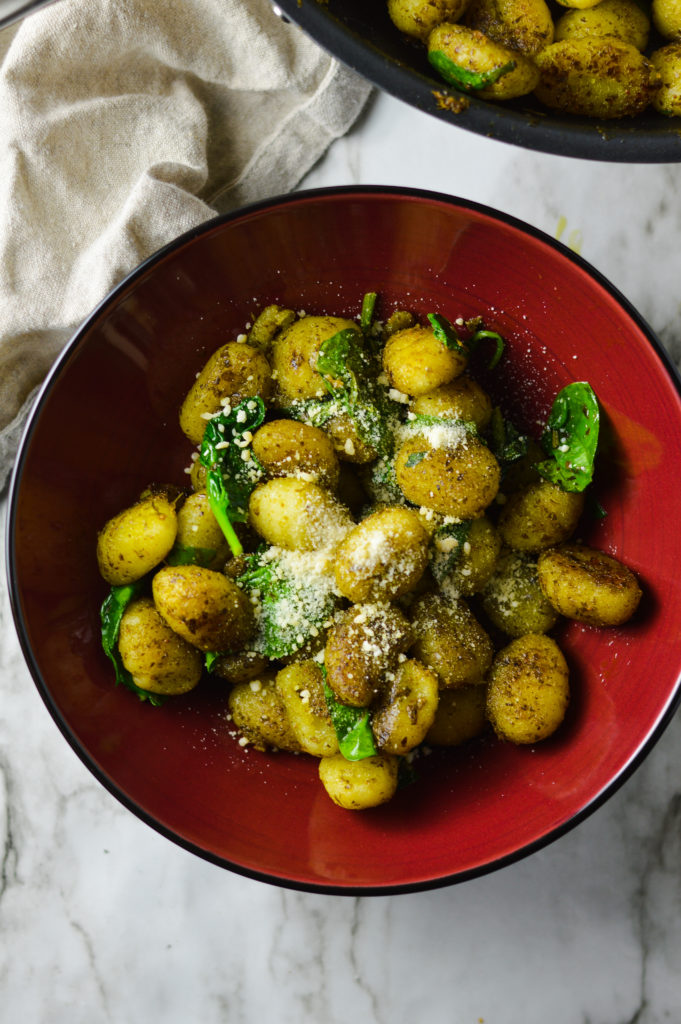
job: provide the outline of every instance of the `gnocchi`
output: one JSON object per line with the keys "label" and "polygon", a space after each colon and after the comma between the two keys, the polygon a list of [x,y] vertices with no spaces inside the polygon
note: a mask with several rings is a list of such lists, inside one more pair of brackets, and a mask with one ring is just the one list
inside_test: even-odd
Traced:
{"label": "gnocchi", "polygon": [[658,56],[663,44],[681,41],[681,0],[653,0],[650,12],[634,0],[460,0],[388,0],[388,13],[397,30],[425,46],[430,63],[441,78],[460,92],[502,102],[531,94],[544,106],[567,114],[606,120],[635,116],[650,108],[670,116],[678,115],[678,106],[669,95],[671,53]]}
{"label": "gnocchi", "polygon": [[[474,375],[476,344],[491,338],[501,359],[505,340],[477,317],[467,321],[431,314],[422,322],[408,310],[395,309],[378,321],[371,292],[358,317],[295,314],[285,306],[267,305],[239,341],[223,344],[199,372],[179,410],[179,429],[195,445],[186,488],[154,485],[106,522],[95,541],[99,571],[111,589],[102,606],[102,642],[120,681],[152,704],[193,692],[208,673],[225,689],[225,715],[240,744],[266,754],[280,750],[318,759],[318,777],[331,800],[345,810],[372,809],[394,798],[403,771],[432,748],[455,748],[487,733],[519,746],[545,741],[560,727],[571,699],[567,662],[551,632],[565,617],[600,627],[622,625],[635,613],[643,592],[634,573],[611,556],[575,542],[598,439],[598,402],[587,384],[575,381],[559,393],[541,438],[526,438],[504,415]],[[543,18],[540,0],[473,0],[470,22],[530,10]]]}

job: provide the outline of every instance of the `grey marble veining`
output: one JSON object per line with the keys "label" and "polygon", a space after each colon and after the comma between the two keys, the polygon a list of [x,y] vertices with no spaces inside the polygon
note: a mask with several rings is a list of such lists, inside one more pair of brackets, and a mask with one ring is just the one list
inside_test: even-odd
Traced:
{"label": "grey marble veining", "polygon": [[[32,683],[14,632],[4,577],[0,580],[0,1020],[25,1024],[187,1024],[248,1024],[265,1019],[281,1024],[399,1024],[421,1019],[438,1024],[678,1024],[681,1014],[681,720],[678,715],[642,766],[604,806],[552,846],[499,872],[447,889],[403,896],[355,899],[292,892],[232,875],[181,850],[136,819],[94,780],[58,732]],[[673,354],[681,357],[681,298],[678,239],[681,235],[681,201],[677,166],[630,167],[571,160],[526,152],[455,130],[382,95],[372,102],[359,125],[310,173],[303,186],[367,183],[410,185],[459,195],[511,213],[573,246],[630,298]],[[3,531],[6,501],[0,505]]]}

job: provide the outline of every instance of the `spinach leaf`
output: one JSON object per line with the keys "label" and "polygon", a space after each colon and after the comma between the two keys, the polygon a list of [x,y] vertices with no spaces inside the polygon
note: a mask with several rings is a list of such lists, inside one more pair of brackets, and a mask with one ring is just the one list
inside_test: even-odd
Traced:
{"label": "spinach leaf", "polygon": [[200,450],[199,460],[206,469],[206,490],[210,505],[234,556],[243,554],[243,548],[233,528],[233,523],[247,521],[248,500],[252,491],[264,473],[262,467],[249,448],[252,432],[264,421],[265,407],[261,397],[247,398],[227,414],[222,413],[208,420]]}
{"label": "spinach leaf", "polygon": [[445,524],[437,529],[433,536],[430,551],[430,568],[433,576],[438,584],[442,583],[452,570],[461,557],[464,545],[470,533],[471,519],[457,523]]}
{"label": "spinach leaf", "polygon": [[205,653],[204,662],[205,668],[209,673],[212,672],[214,666],[216,661],[220,658],[223,652],[209,651]]}
{"label": "spinach leaf", "polygon": [[365,334],[370,331],[372,325],[377,297],[377,292],[368,292],[363,297],[360,318],[360,327]]}
{"label": "spinach leaf", "polygon": [[166,558],[166,563],[171,566],[186,565],[197,565],[205,567],[209,566],[215,557],[216,553],[216,549],[180,545],[176,544],[171,550]]}
{"label": "spinach leaf", "polygon": [[[409,414],[409,418],[400,426],[400,434],[404,437],[416,436],[432,428],[440,428],[451,433],[451,440],[454,445],[461,440],[461,431],[484,440],[479,434],[476,424],[470,421],[419,413],[421,414]],[[417,456],[422,453],[413,453]]]}
{"label": "spinach leaf", "polygon": [[495,350],[488,365],[488,369],[493,369],[500,360],[505,348],[505,342],[500,334],[484,327],[481,318],[477,317],[466,322],[466,328],[471,332],[469,337],[461,339],[453,324],[440,314],[428,314],[428,319],[431,324],[435,336],[447,349],[459,352],[468,358],[477,348],[480,342],[484,340],[492,340],[495,344]]}
{"label": "spinach leaf", "polygon": [[[359,438],[379,455],[386,455],[391,451],[392,440],[388,402],[384,392],[376,382],[376,368],[368,353],[364,350],[362,334],[357,329],[349,328],[338,332],[323,342],[320,347],[316,367],[337,408],[328,410],[328,420],[340,410],[345,412],[352,421]],[[319,419],[324,414],[318,405],[310,405],[310,412]]]}
{"label": "spinach leaf", "polygon": [[475,331],[469,341],[470,350],[474,350],[482,340],[492,340],[495,344],[495,350],[488,364],[488,369],[492,369],[496,367],[502,357],[505,347],[505,341],[499,333],[483,327]]}
{"label": "spinach leaf", "polygon": [[446,318],[439,314],[429,313],[427,317],[432,327],[435,338],[443,344],[447,349],[457,351],[468,357],[469,353],[469,348],[466,342],[459,337],[454,327]]}
{"label": "spinach leaf", "polygon": [[489,430],[489,448],[503,468],[523,457],[528,452],[528,438],[518,430],[512,422],[504,417],[499,407],[494,407]]}
{"label": "spinach leaf", "polygon": [[427,457],[428,453],[429,452],[423,451],[419,452],[413,452],[409,454],[405,462],[405,468],[412,468],[420,463],[423,459]]}
{"label": "spinach leaf", "polygon": [[394,459],[384,457],[376,460],[365,469],[363,480],[365,487],[369,495],[375,503],[390,504],[409,504],[397,482],[395,472]]}
{"label": "spinach leaf", "polygon": [[285,553],[273,557],[270,549],[263,548],[248,557],[245,572],[238,577],[237,582],[243,589],[256,596],[257,633],[250,643],[250,648],[274,660],[289,655],[300,649],[308,640],[316,635],[335,610],[334,580],[332,574],[318,574],[309,569],[296,571],[296,553]]}
{"label": "spinach leaf", "polygon": [[442,51],[435,50],[428,53],[428,60],[445,81],[459,90],[466,92],[474,92],[483,89],[492,84],[505,74],[513,70],[516,66],[516,62],[512,60],[488,71],[475,72],[467,69],[457,64]]}
{"label": "spinach leaf", "polygon": [[101,639],[103,650],[114,666],[116,682],[137,694],[141,700],[148,700],[153,706],[159,706],[164,703],[164,696],[140,689],[134,682],[131,673],[124,667],[118,647],[118,639],[122,617],[130,602],[142,593],[145,587],[145,579],[127,585],[112,586],[100,609]]}
{"label": "spinach leaf", "polygon": [[368,709],[348,706],[338,701],[326,679],[326,669],[322,665],[322,671],[324,678],[324,693],[329,714],[338,739],[340,752],[348,761],[358,761],[377,754],[374,738],[370,722],[370,713]]}
{"label": "spinach leaf", "polygon": [[561,390],[556,396],[541,438],[542,447],[550,458],[537,464],[537,469],[544,478],[571,492],[582,492],[592,481],[599,435],[600,411],[597,397],[587,382],[573,382]]}

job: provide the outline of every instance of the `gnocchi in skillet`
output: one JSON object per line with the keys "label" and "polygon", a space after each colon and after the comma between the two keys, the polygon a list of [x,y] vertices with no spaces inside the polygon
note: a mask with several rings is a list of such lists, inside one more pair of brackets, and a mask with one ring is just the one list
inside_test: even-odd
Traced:
{"label": "gnocchi in skillet", "polygon": [[673,0],[507,0],[388,0],[387,11],[397,30],[424,46],[429,62],[442,79],[462,93],[505,103],[531,94],[545,106],[563,113],[606,120],[634,116],[649,108],[669,116],[679,115],[678,84],[681,67],[676,46],[681,39],[681,1]]}
{"label": "gnocchi in skillet", "polygon": [[484,735],[521,746],[545,741],[560,727],[570,700],[569,668],[552,631],[565,617],[599,628],[619,627],[635,613],[642,592],[634,572],[610,555],[575,540],[593,473],[599,433],[599,402],[587,382],[574,382],[558,393],[540,438],[525,437],[476,379],[472,367],[484,357],[492,373],[503,374],[505,341],[480,318],[450,321],[437,312],[421,320],[399,308],[377,319],[375,294],[369,293],[357,318],[300,314],[268,305],[243,335],[219,348],[196,377],[179,411],[179,426],[194,449],[184,486],[152,484],[103,524],[95,547],[101,575],[110,588],[101,608],[103,646],[119,683],[154,704],[189,693],[210,673],[224,689],[225,717],[243,747],[299,753],[318,760],[321,784],[339,808],[370,809],[391,799],[414,760],[435,747],[455,747]]}

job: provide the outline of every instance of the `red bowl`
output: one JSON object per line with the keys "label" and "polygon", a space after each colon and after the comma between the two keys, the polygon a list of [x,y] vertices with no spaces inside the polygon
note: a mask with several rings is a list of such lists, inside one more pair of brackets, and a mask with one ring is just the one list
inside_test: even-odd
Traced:
{"label": "red bowl", "polygon": [[[64,735],[95,776],[132,812],[182,846],[235,872],[295,888],[329,893],[370,894],[423,889],[479,875],[533,852],[577,823],[612,793],[644,757],[669,721],[678,699],[681,663],[681,490],[669,484],[681,476],[681,403],[679,382],[657,339],[625,299],[586,262],[550,238],[511,218],[472,203],[424,192],[360,187],[303,193],[250,207],[188,233],[141,265],[97,308],[75,336],[45,383],[26,430],[11,485],[8,551],[11,599],[20,640],[39,692]],[[418,759],[418,780],[381,809],[352,814],[333,805],[318,782],[316,761],[303,755],[266,755],[239,747],[225,718],[225,690],[212,680],[157,709],[117,686],[98,642],[98,609],[105,591],[95,563],[95,536],[102,523],[152,480],[183,482],[190,446],[178,429],[177,408],[197,369],[220,343],[238,333],[258,308],[273,301],[309,311],[356,315],[363,293],[371,290],[422,315],[435,309],[452,318],[479,314],[508,340],[502,386],[486,381],[495,398],[527,426],[544,419],[557,389],[575,378],[592,383],[604,409],[603,443],[596,494],[608,517],[585,522],[584,539],[628,563],[643,579],[644,598],[635,619],[624,627],[601,631],[572,623],[559,637],[571,669],[573,697],[567,720],[556,737],[528,750],[488,739]]]}

